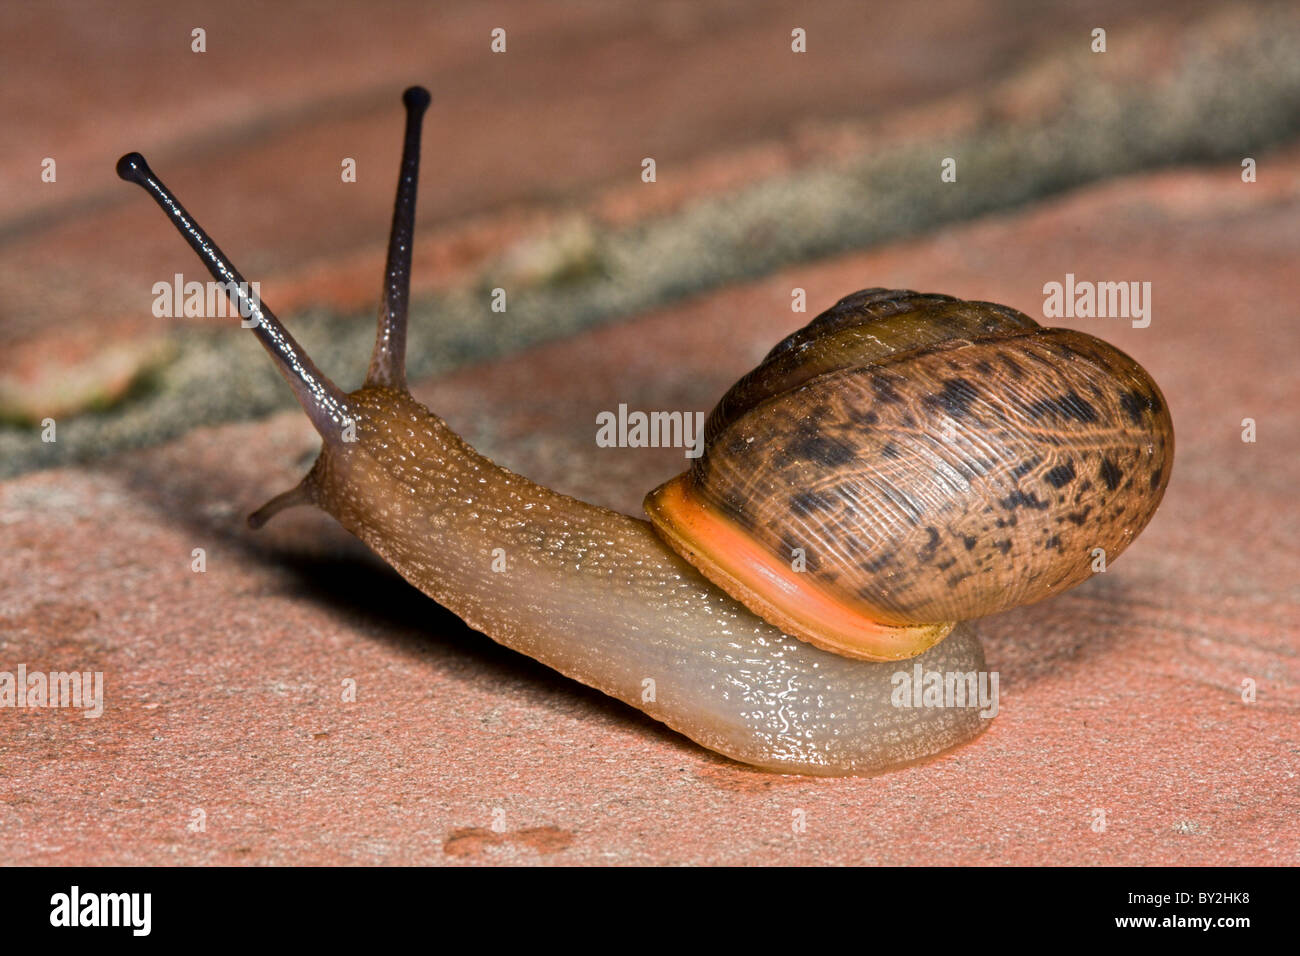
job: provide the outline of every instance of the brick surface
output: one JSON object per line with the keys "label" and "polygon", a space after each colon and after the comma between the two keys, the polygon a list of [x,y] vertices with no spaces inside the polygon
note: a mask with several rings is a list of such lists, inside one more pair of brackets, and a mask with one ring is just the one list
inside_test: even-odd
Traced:
{"label": "brick surface", "polygon": [[[1300,253],[1300,151],[1263,162],[1259,184],[1242,185],[1235,164],[1128,179],[898,245],[793,269],[421,386],[416,393],[477,445],[510,467],[589,499],[635,513],[644,491],[682,466],[679,451],[596,449],[595,411],[616,406],[704,409],[778,338],[807,318],[789,313],[790,289],[806,288],[811,311],[865,285],[909,287],[1007,303],[1040,318],[1043,282],[1076,276],[1152,281],[1154,317],[1146,330],[1117,319],[1061,321],[1112,340],[1148,367],[1169,400],[1179,443],[1166,501],[1145,533],[1107,572],[1060,598],[979,622],[990,665],[1001,673],[1001,713],[984,736],[939,760],[871,779],[814,780],[755,772],[711,755],[626,707],[564,679],[470,631],[401,581],[321,514],[288,512],[258,534],[244,529],[243,515],[302,474],[318,444],[300,414],[195,431],[171,444],[81,468],[32,473],[0,485],[0,667],[102,669],[109,687],[105,715],[94,721],[66,711],[0,711],[0,823],[11,862],[106,863],[705,863],[915,863],[1296,864],[1300,683],[1297,415],[1294,263]],[[1258,443],[1239,440],[1244,417],[1258,421]],[[190,571],[192,548],[206,548],[207,572]],[[339,701],[344,678],[357,680],[357,703]],[[792,833],[792,810],[807,811],[807,832]],[[1242,680],[1257,682],[1258,701],[1243,703]],[[188,830],[197,809],[207,814],[205,832]]]}

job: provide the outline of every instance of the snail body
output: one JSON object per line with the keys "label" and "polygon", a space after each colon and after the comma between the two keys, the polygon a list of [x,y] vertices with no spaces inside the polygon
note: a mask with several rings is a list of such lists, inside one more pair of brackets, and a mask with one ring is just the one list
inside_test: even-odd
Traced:
{"label": "snail body", "polygon": [[[346,394],[319,371],[268,308],[244,297],[242,277],[137,153],[118,160],[118,175],[147,189],[244,312],[323,440],[321,455],[302,482],[249,516],[255,528],[286,507],[311,503],[330,514],[418,588],[487,636],[646,712],[711,750],[768,769],[824,775],[874,773],[931,756],[975,737],[987,724],[975,699],[944,707],[896,707],[898,660],[914,657],[925,672],[971,676],[984,670],[982,647],[966,620],[1062,590],[1088,576],[1088,546],[1121,550],[1150,518],[1168,479],[1173,431],[1157,387],[1133,360],[1089,335],[1044,328],[1004,306],[875,289],[850,296],[778,345],[758,367],[729,390],[707,421],[705,454],[687,472],[647,496],[649,523],[562,495],[492,463],[409,395],[404,379],[405,330],[421,124],[429,94],[414,87],[404,94],[407,124],[376,344],[363,387]],[[939,418],[950,424],[939,441],[931,434]],[[494,570],[494,554],[505,552],[506,570]]]}
{"label": "snail body", "polygon": [[[712,585],[664,544],[647,522],[573,499],[512,473],[477,453],[443,422],[404,392],[364,388],[347,396],[359,433],[375,436],[361,448],[327,444],[303,486],[309,500],[333,516],[424,593],[491,638],[647,713],[713,751],[767,769],[816,774],[870,773],[941,752],[976,735],[986,724],[977,707],[900,709],[891,702],[898,665],[851,660],[791,638]],[[926,670],[963,674],[984,670],[982,649],[972,630],[963,627],[919,659]],[[495,548],[506,554],[506,571],[492,571]]]}

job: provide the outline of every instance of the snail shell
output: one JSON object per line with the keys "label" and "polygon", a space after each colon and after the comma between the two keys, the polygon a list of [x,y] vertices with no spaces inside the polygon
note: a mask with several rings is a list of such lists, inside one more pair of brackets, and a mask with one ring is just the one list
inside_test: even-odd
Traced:
{"label": "snail shell", "polygon": [[851,656],[881,660],[912,656],[947,635],[953,623],[1031,603],[1089,578],[1097,548],[1111,561],[1150,520],[1166,488],[1173,452],[1172,422],[1160,391],[1146,371],[1125,353],[1084,332],[1044,327],[1009,307],[908,291],[867,289],[848,296],[783,341],[725,394],[706,422],[706,450],[690,470],[649,494],[645,510],[664,540],[720,587],[775,624],[813,644]]}

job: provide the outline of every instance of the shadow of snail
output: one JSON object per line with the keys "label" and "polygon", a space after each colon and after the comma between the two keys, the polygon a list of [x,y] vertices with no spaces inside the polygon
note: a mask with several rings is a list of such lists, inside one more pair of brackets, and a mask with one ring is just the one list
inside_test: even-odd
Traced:
{"label": "shadow of snail", "polygon": [[[706,423],[706,450],[688,471],[648,494],[645,522],[555,493],[482,457],[407,392],[404,366],[410,264],[422,120],[430,95],[419,87],[405,91],[406,128],[377,338],[363,386],[346,394],[322,374],[272,313],[249,296],[243,278],[136,152],[122,157],[116,171],[148,191],[243,312],[323,439],[321,454],[304,480],[249,517],[255,528],[286,507],[311,503],[333,516],[421,591],[486,635],[652,716],[713,751],[770,770],[823,775],[871,774],[920,760],[974,738],[985,724],[978,699],[945,701],[956,706],[899,706],[900,674],[972,675],[984,671],[983,649],[967,620],[1042,599],[1089,578],[1093,548],[1113,559],[1149,521],[1165,490],[1173,455],[1172,424],[1158,387],[1134,360],[1091,335],[1042,327],[1014,309],[931,294],[868,288],[847,297],[784,340],[723,396]],[[506,572],[493,572],[493,552],[506,554]]]}

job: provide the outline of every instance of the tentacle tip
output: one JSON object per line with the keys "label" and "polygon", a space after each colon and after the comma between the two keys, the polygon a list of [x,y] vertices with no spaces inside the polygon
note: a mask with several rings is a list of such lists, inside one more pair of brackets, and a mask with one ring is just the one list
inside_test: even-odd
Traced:
{"label": "tentacle tip", "polygon": [[129,152],[121,157],[116,164],[116,171],[118,176],[125,181],[142,184],[153,175],[144,157],[138,152]]}
{"label": "tentacle tip", "polygon": [[417,85],[407,88],[404,92],[402,98],[405,107],[409,110],[423,112],[431,104],[431,95],[426,88]]}

